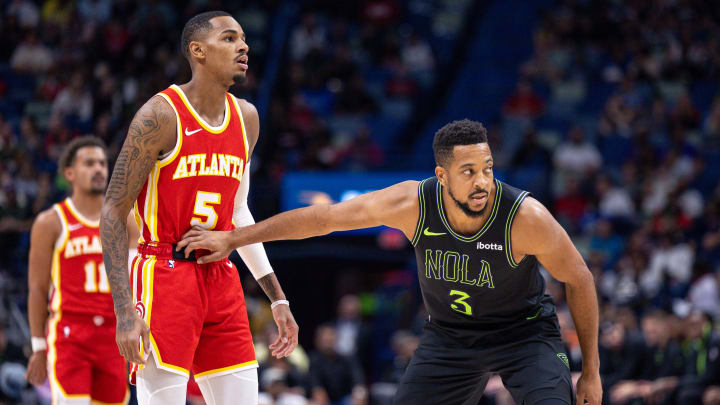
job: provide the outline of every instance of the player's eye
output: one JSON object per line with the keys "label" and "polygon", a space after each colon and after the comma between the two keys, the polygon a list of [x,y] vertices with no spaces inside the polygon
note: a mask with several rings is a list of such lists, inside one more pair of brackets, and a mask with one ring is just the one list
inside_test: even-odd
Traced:
{"label": "player's eye", "polygon": [[227,36],[229,37],[225,37],[224,40],[230,42],[234,41],[233,40],[233,37],[231,36]]}

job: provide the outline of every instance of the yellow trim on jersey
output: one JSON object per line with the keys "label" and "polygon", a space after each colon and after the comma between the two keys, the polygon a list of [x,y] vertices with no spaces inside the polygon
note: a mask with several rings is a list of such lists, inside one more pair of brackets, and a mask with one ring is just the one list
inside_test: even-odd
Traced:
{"label": "yellow trim on jersey", "polygon": [[174,148],[169,155],[164,158],[159,160],[157,164],[162,168],[172,163],[179,154],[182,147],[183,137],[183,131],[180,119],[179,114],[176,107],[171,100],[166,94],[162,93],[158,93],[158,95],[164,98],[170,105],[175,113],[176,117],[177,124],[176,139],[176,143]]}
{"label": "yellow trim on jersey", "polygon": [[134,203],[133,211],[134,213],[134,218],[139,231],[139,235],[137,243],[144,243],[143,232],[144,226],[142,217],[139,212],[139,207],[136,199]]}
{"label": "yellow trim on jersey", "polygon": [[72,201],[70,197],[65,199],[66,205],[73,216],[76,219],[85,226],[93,228],[99,228],[99,221],[92,221],[88,219],[77,210]]}
{"label": "yellow trim on jersey", "polygon": [[158,221],[157,213],[158,211],[158,185],[160,170],[159,164],[156,164],[151,173],[152,179],[152,188],[148,191],[151,191],[150,222],[150,229],[153,241],[159,241],[158,231],[157,233]]}
{"label": "yellow trim on jersey", "polygon": [[250,158],[250,153],[246,130],[245,128],[243,115],[240,108],[238,101],[236,97],[231,95],[234,104],[237,112],[240,119],[242,129],[244,146],[245,146],[245,157],[246,165]]}
{"label": "yellow trim on jersey", "polygon": [[151,333],[150,335],[150,340],[153,347],[153,352],[156,357],[155,359],[159,364],[159,368],[166,369],[166,370],[182,374],[189,377],[190,371],[181,367],[170,364],[163,361],[156,343]]}
{"label": "yellow trim on jersey", "polygon": [[180,98],[190,113],[200,125],[203,128],[207,131],[214,134],[219,134],[223,132],[228,127],[230,120],[230,109],[228,101],[225,95],[225,115],[223,123],[216,127],[210,126],[197,112],[186,97],[182,89],[178,86],[173,84],[170,88],[174,90],[180,97]]}
{"label": "yellow trim on jersey", "polygon": [[235,371],[239,371],[241,369],[249,368],[252,366],[258,366],[258,361],[256,360],[246,362],[226,367],[211,370],[193,375],[196,380],[204,377],[207,378],[212,376],[216,374],[224,373],[228,374]]}

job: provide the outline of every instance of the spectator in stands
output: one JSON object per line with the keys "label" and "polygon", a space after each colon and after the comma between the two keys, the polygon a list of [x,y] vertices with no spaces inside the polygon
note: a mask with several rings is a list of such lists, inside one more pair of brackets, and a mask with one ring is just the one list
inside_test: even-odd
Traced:
{"label": "spectator in stands", "polygon": [[553,158],[555,169],[568,175],[577,175],[582,177],[586,177],[599,169],[602,163],[602,158],[596,146],[585,140],[585,132],[581,127],[575,126],[568,131],[568,140],[560,144],[554,152]]}
{"label": "spectator in stands", "polygon": [[677,395],[676,400],[678,404],[693,404],[700,403],[707,388],[720,381],[720,339],[713,333],[710,319],[706,314],[699,311],[694,311],[685,319],[685,340],[683,344],[685,355],[685,373],[677,383]]}
{"label": "spectator in stands", "polygon": [[356,405],[365,404],[367,400],[367,392],[363,384],[362,372],[359,364],[355,359],[341,355],[337,351],[337,330],[333,325],[325,324],[317,328],[315,334],[315,342],[316,350],[310,355],[310,374],[313,400],[319,405]]}
{"label": "spectator in stands", "polygon": [[532,119],[537,117],[544,111],[544,102],[537,93],[533,90],[529,81],[523,80],[518,83],[516,91],[506,99],[503,104],[503,113],[508,116],[517,118]]}
{"label": "spectator in stands", "polygon": [[93,100],[92,95],[86,86],[86,80],[81,72],[76,72],[72,74],[70,82],[67,87],[60,91],[52,106],[52,114],[61,118],[69,118],[77,121],[78,124],[88,124],[93,115]]}
{"label": "spectator in stands", "polygon": [[626,380],[636,379],[639,375],[642,367],[643,353],[643,346],[641,341],[627,332],[626,328],[621,322],[615,321],[607,321],[601,326],[600,339],[600,360],[601,368],[600,372],[602,377],[604,398],[609,399],[611,394],[615,388],[616,384]]}
{"label": "spectator in stands", "polygon": [[623,381],[615,385],[610,395],[613,404],[621,405],[644,399],[645,403],[666,404],[672,400],[672,390],[676,386],[678,379],[684,372],[684,361],[681,349],[677,342],[671,339],[667,316],[664,312],[657,310],[644,315],[642,322],[642,330],[646,345],[640,373],[637,379]]}
{"label": "spectator in stands", "polygon": [[27,35],[24,41],[15,48],[10,59],[10,64],[13,69],[20,73],[37,74],[47,72],[54,64],[52,52],[38,40],[37,34],[32,30]]}
{"label": "spectator in stands", "polygon": [[291,55],[294,60],[302,60],[313,50],[323,50],[327,42],[325,30],[318,23],[318,19],[316,13],[308,13],[303,16],[301,25],[295,28],[291,36],[290,43],[290,47]]}

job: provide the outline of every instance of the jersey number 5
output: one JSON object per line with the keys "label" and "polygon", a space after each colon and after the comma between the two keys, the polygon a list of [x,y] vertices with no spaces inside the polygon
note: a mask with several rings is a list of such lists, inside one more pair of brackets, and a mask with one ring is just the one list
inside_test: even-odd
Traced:
{"label": "jersey number 5", "polygon": [[[205,229],[214,229],[217,223],[218,217],[212,205],[216,205],[221,203],[221,194],[217,193],[197,191],[194,207],[194,212],[195,216],[193,216],[190,222],[191,226],[197,225]],[[199,218],[200,217],[205,217],[205,219]]]}
{"label": "jersey number 5", "polygon": [[460,296],[453,301],[457,304],[451,304],[450,307],[454,310],[461,313],[468,315],[472,315],[472,309],[470,305],[464,301],[471,296],[466,293],[461,291],[455,290],[451,290],[449,294],[451,296]]}

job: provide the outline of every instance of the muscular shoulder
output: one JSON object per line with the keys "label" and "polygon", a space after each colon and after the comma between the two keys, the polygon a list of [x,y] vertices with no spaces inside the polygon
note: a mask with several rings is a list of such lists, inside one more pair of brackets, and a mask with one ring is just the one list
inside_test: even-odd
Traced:
{"label": "muscular shoulder", "polygon": [[246,132],[247,132],[248,141],[251,151],[253,150],[259,137],[259,115],[257,109],[253,104],[244,99],[236,98],[242,114]]}
{"label": "muscular shoulder", "polygon": [[50,208],[39,213],[34,222],[32,228],[33,235],[44,237],[54,240],[59,236],[62,231],[62,226],[61,221],[55,209],[54,208]]}
{"label": "muscular shoulder", "polygon": [[413,236],[417,222],[420,210],[418,196],[418,181],[404,181],[377,192],[377,200],[373,202],[374,210],[380,220],[380,222],[404,232],[409,239]]}
{"label": "muscular shoulder", "polygon": [[511,232],[513,247],[516,253],[527,254],[540,254],[553,245],[556,241],[557,231],[561,228],[552,215],[543,204],[531,197],[526,197],[520,205],[513,221]]}
{"label": "muscular shoulder", "polygon": [[[164,153],[170,150],[175,146],[177,126],[177,121],[173,107],[162,97],[157,95],[152,97],[137,111],[129,129],[129,135],[138,141],[140,137],[147,140],[154,139],[152,143],[160,146],[161,152]],[[143,144],[148,145],[144,141]]]}
{"label": "muscular shoulder", "polygon": [[389,199],[404,211],[405,210],[415,207],[419,209],[418,192],[419,182],[409,180],[394,185],[387,188],[387,198]]}

